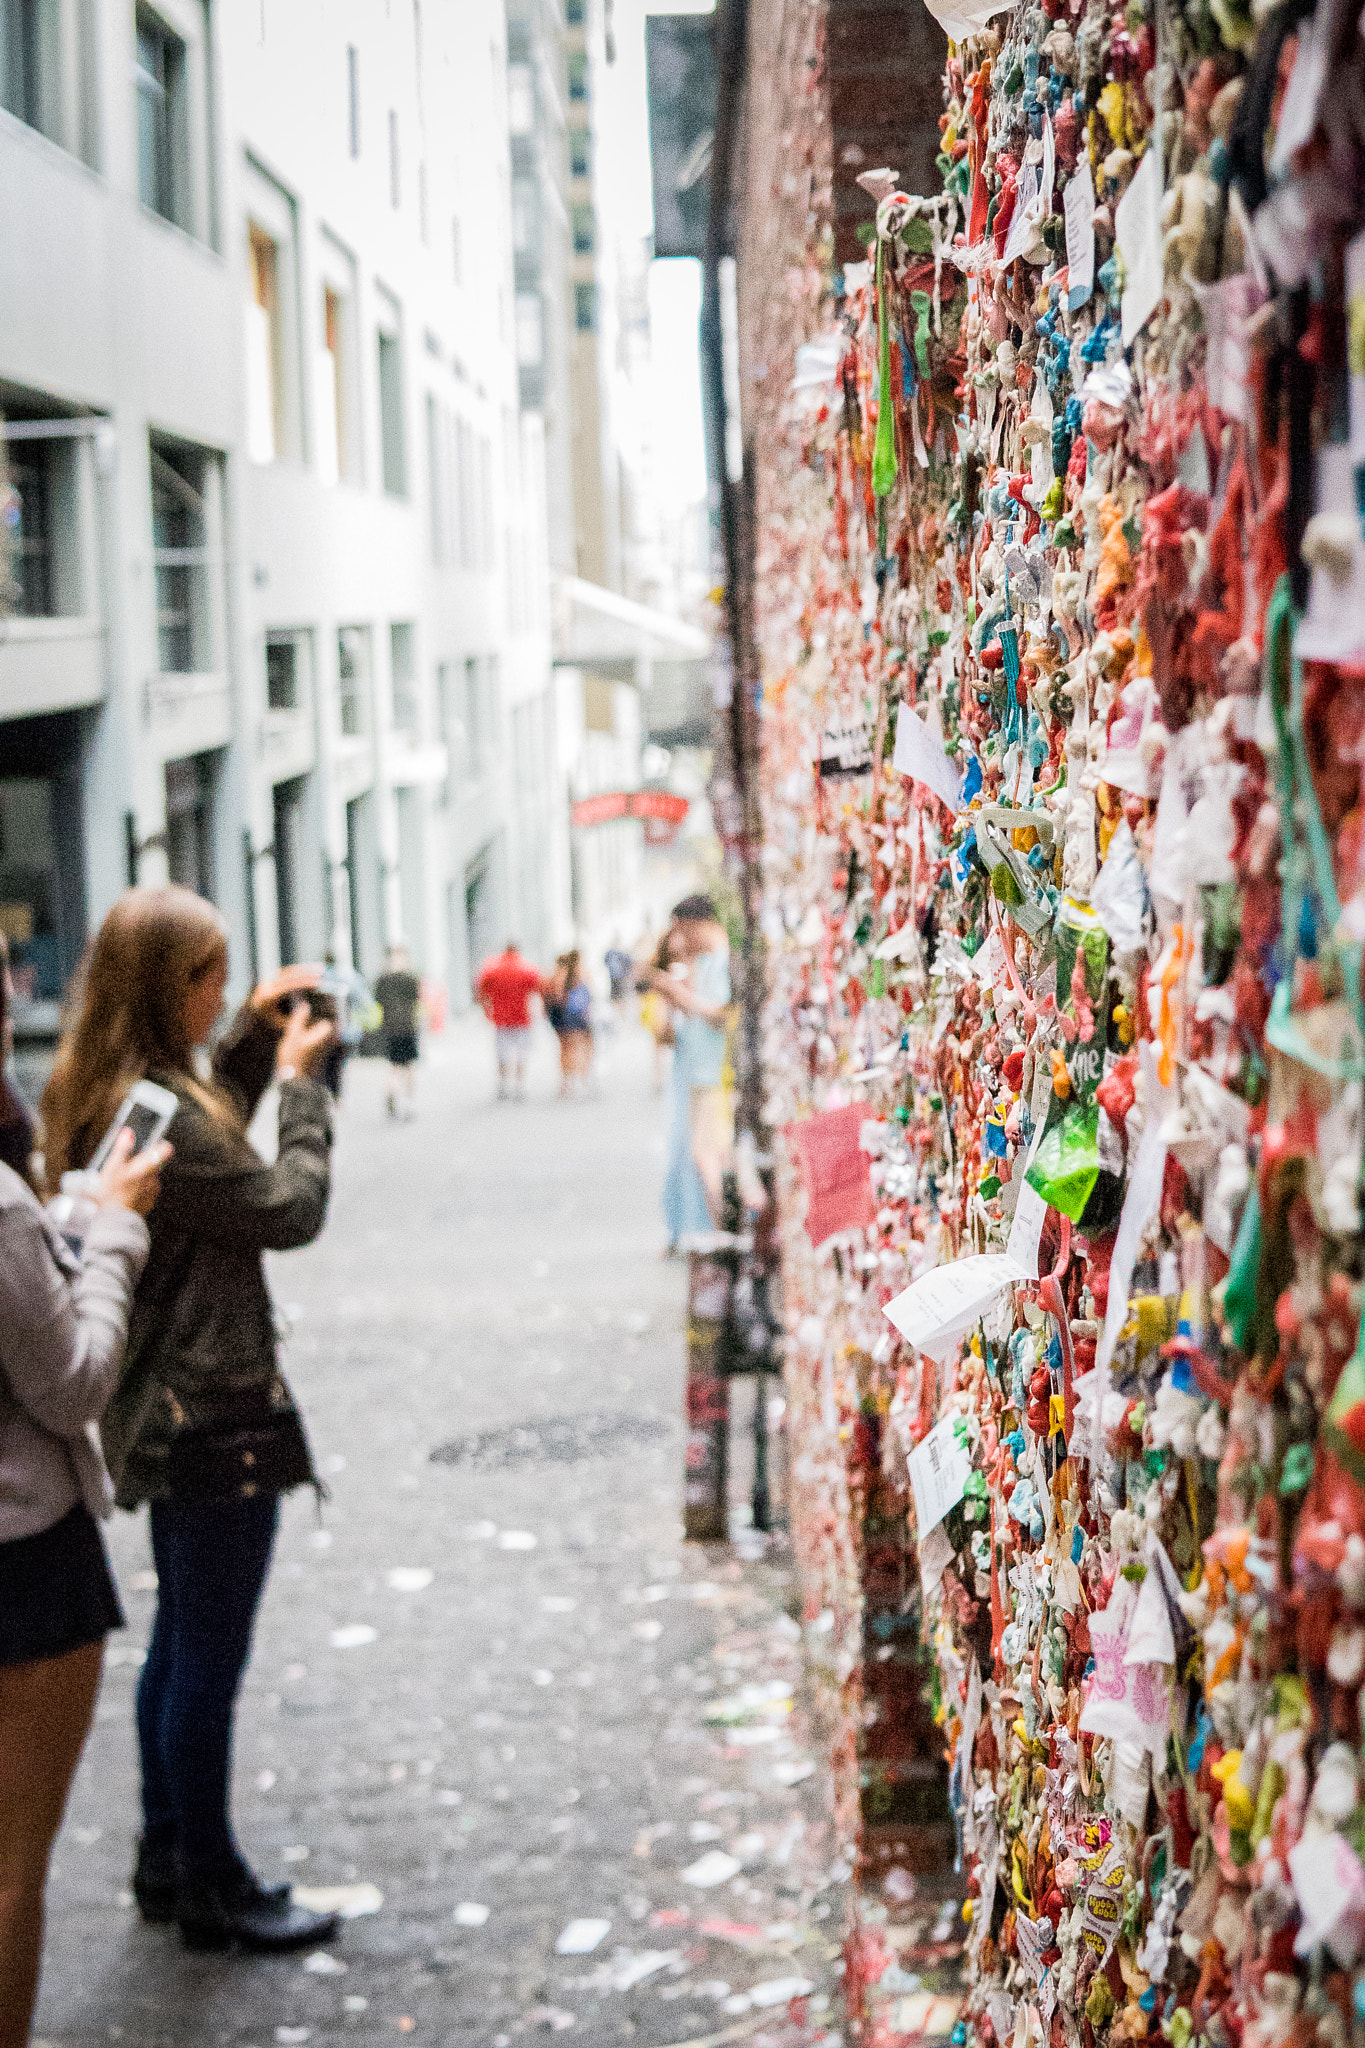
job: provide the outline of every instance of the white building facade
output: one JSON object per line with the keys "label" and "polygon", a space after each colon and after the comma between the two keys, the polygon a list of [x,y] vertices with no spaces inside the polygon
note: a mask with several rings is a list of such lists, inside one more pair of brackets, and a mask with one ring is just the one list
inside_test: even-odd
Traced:
{"label": "white building facade", "polygon": [[0,400],[8,468],[11,598],[0,624],[0,912],[30,1019],[41,1025],[75,964],[83,938],[127,881],[183,880],[218,901],[233,928],[235,987],[278,962],[334,951],[374,975],[387,942],[404,939],[426,978],[463,1008],[480,961],[510,936],[545,960],[570,922],[567,808],[552,682],[543,470],[537,422],[519,410],[512,278],[505,31],[500,9],[404,0],[73,0],[0,0],[0,182],[8,228],[0,240]]}

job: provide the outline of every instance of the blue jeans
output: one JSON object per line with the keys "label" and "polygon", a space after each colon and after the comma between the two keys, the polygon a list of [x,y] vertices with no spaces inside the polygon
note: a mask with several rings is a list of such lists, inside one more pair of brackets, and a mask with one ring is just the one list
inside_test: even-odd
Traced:
{"label": "blue jeans", "polygon": [[250,1650],[254,1619],[269,1564],[278,1518],[277,1494],[243,1498],[154,1501],[150,1509],[152,1549],[159,1581],[158,1612],[136,1695],[145,1841],[149,1852],[175,1855],[182,1877],[212,1877],[241,1867],[228,1816],[233,1708]]}

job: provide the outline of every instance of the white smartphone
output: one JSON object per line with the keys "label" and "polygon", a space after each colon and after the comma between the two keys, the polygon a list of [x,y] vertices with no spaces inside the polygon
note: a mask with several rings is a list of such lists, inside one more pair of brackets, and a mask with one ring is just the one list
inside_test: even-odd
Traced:
{"label": "white smartphone", "polygon": [[126,1127],[134,1131],[134,1154],[162,1137],[179,1107],[175,1092],[149,1081],[141,1080],[130,1089],[86,1170],[97,1175],[107,1162],[120,1132]]}

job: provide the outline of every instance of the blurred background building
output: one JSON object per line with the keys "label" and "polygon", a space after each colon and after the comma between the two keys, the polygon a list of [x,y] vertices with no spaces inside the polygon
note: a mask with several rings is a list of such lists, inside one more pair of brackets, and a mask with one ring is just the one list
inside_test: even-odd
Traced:
{"label": "blurred background building", "polygon": [[705,738],[705,520],[661,512],[653,454],[648,239],[602,172],[616,30],[604,0],[508,0],[507,10],[394,0],[77,0],[59,7],[0,0],[0,180],[13,200],[0,250],[0,368],[10,595],[0,626],[0,921],[15,954],[21,1029],[46,1033],[86,935],[127,882],[175,878],[214,898],[233,927],[234,981],[330,949],[373,975],[388,941],[404,938],[428,981],[463,1008],[480,961],[510,933],[542,961],[577,932],[592,954],[652,919],[642,825],[633,818],[572,830],[570,804],[605,790],[700,778],[679,748]]}

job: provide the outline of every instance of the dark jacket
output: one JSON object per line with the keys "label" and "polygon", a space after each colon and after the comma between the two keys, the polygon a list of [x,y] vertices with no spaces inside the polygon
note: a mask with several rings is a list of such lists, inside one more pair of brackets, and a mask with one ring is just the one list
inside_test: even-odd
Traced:
{"label": "dark jacket", "polygon": [[[167,1134],[175,1150],[162,1175],[161,1194],[149,1218],[151,1249],[132,1307],[126,1363],[101,1432],[120,1507],[166,1495],[170,1444],[179,1430],[210,1425],[225,1406],[253,1397],[280,1409],[292,1405],[277,1362],[274,1319],[261,1254],[308,1244],[323,1227],[329,1194],[331,1129],[329,1097],[320,1082],[302,1079],[283,1082],[280,1093],[278,1157],[269,1167],[245,1138],[213,1116],[181,1075],[149,1076],[174,1090],[180,1102]],[[245,1009],[213,1055],[214,1079],[234,1098],[245,1127],[272,1078],[278,1038]]]}

